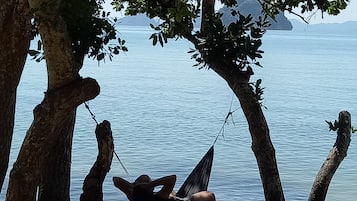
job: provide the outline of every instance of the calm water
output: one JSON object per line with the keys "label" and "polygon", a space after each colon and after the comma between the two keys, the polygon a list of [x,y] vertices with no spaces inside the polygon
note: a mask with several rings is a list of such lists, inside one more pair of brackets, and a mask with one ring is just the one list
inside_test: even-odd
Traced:
{"label": "calm water", "polygon": [[[104,200],[126,200],[122,193],[113,186],[111,179],[115,175],[131,180],[141,174],[148,174],[155,178],[170,174],[177,174],[178,178],[176,190],[211,145],[222,126],[229,109],[236,110],[224,130],[224,138],[220,137],[215,146],[215,156],[209,189],[216,193],[217,200],[234,200],[255,201],[264,200],[263,192],[255,159],[250,147],[251,141],[246,122],[237,102],[225,82],[212,71],[200,70],[192,66],[194,62],[187,53],[191,45],[185,41],[173,41],[164,48],[151,46],[151,42],[147,40],[151,32],[138,27],[123,27],[120,34],[127,42],[129,52],[120,56],[113,62],[102,63],[99,67],[95,61],[87,60],[81,75],[95,77],[101,85],[101,95],[88,103],[99,121],[106,119],[112,123],[116,150],[129,172],[128,177],[115,158],[104,185]],[[341,36],[302,32],[303,33],[271,31],[266,34],[263,42],[264,58],[260,61],[265,67],[257,70],[252,80],[262,78],[265,89],[264,104],[268,109],[264,111],[270,127],[272,139],[276,149],[280,172],[285,192],[286,200],[306,200],[316,174],[335,141],[335,133],[329,132],[325,120],[335,120],[340,110],[349,110],[353,117],[357,115],[356,90],[357,36],[352,34]],[[24,136],[32,120],[32,108],[42,100],[46,85],[45,65],[29,61],[26,66],[19,88],[15,132],[11,157],[13,164]],[[78,201],[83,180],[96,158],[97,148],[94,131],[96,125],[83,105],[78,108],[78,115],[75,131],[73,147],[71,199]],[[333,201],[343,200],[352,201],[357,199],[357,146],[353,135],[349,154],[340,167],[334,177],[326,200]],[[1,196],[2,201],[6,191],[3,190]]]}

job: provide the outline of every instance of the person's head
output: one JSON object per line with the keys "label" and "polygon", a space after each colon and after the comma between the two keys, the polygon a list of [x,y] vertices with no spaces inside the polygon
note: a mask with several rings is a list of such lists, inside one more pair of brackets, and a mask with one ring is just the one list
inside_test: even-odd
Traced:
{"label": "person's head", "polygon": [[[143,175],[139,176],[134,182],[134,185],[136,185],[144,183],[149,183],[153,180],[147,175]],[[153,192],[154,190],[154,188],[149,186],[141,186],[146,189],[145,190],[149,192]]]}
{"label": "person's head", "polygon": [[140,175],[134,182],[134,184],[145,183],[151,182],[152,181],[151,178],[147,175]]}

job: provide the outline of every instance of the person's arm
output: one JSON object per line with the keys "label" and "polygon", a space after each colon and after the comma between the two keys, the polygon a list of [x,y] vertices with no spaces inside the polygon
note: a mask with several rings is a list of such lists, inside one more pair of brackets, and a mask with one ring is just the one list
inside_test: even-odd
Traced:
{"label": "person's arm", "polygon": [[113,177],[113,181],[115,186],[120,189],[123,193],[125,193],[127,197],[130,201],[133,200],[133,184],[127,181],[126,180],[119,177]]}
{"label": "person's arm", "polygon": [[160,191],[157,192],[157,195],[165,199],[169,198],[169,196],[172,192],[176,181],[176,175],[169,175],[171,176],[166,176],[152,181],[151,184],[154,187],[163,185],[161,186],[163,186]]}

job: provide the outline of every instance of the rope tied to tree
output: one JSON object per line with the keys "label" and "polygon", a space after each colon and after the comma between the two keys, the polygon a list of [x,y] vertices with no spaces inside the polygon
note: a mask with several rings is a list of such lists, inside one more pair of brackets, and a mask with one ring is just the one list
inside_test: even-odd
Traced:
{"label": "rope tied to tree", "polygon": [[95,115],[94,114],[90,109],[88,104],[86,103],[88,102],[84,102],[85,107],[89,112],[93,120],[95,121],[96,125],[99,125],[97,120],[96,119]]}
{"label": "rope tied to tree", "polygon": [[[88,111],[91,116],[91,118],[95,121],[97,128],[99,125],[99,124],[97,120],[96,121],[96,117],[95,115],[91,110],[87,102],[84,102],[85,107]],[[113,152],[120,164],[127,175],[130,176],[130,175],[127,169],[124,165],[122,161],[120,160],[119,156],[114,149],[113,147]],[[105,121],[107,121],[106,119]]]}
{"label": "rope tied to tree", "polygon": [[228,122],[229,117],[231,117],[233,125],[235,126],[235,124],[233,118],[233,113],[239,109],[239,108],[236,109],[232,111],[233,98],[234,96],[232,93],[232,96],[229,110],[224,120],[223,124],[215,138],[214,143],[213,141],[213,146],[217,141],[219,136],[222,136],[224,140],[224,130],[225,126]]}

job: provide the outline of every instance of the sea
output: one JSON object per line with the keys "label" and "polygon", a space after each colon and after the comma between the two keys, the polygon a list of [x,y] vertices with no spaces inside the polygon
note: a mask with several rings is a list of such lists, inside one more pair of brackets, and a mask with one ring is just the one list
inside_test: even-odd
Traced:
{"label": "sea", "polygon": [[[111,124],[116,152],[120,160],[113,158],[111,169],[104,182],[104,201],[123,201],[127,200],[124,194],[113,185],[112,177],[116,176],[132,181],[141,174],[149,174],[153,179],[172,174],[178,175],[175,190],[177,190],[207,150],[214,144],[215,148],[214,160],[208,190],[215,193],[217,201],[229,200],[244,201],[264,201],[264,195],[257,165],[251,146],[251,139],[246,120],[238,102],[226,82],[212,70],[206,68],[198,69],[188,52],[194,46],[184,39],[170,40],[164,47],[154,46],[149,38],[153,31],[148,27],[119,26],[119,36],[126,41],[129,52],[121,53],[111,61],[107,58],[103,63],[87,58],[80,73],[84,77],[96,78],[101,87],[100,95],[93,100],[87,102],[97,121],[109,120]],[[251,78],[252,82],[262,78],[263,96],[263,110],[269,125],[271,138],[274,145],[286,201],[294,201],[307,200],[313,182],[317,173],[335,142],[336,132],[330,132],[325,120],[332,121],[336,120],[340,111],[347,110],[352,114],[352,123],[357,128],[357,122],[354,117],[357,116],[357,34],[353,32],[311,32],[308,26],[302,31],[269,31],[264,35],[261,49],[265,52],[259,61],[263,67],[254,67],[255,74]],[[44,62],[37,63],[29,57],[26,64],[18,89],[14,135],[9,170],[15,161],[26,132],[33,119],[33,109],[43,98],[47,85],[46,67]],[[79,200],[84,179],[96,159],[97,149],[95,134],[96,123],[84,105],[79,105],[74,134],[71,177],[71,200]],[[334,175],[327,194],[326,201],[357,201],[357,134],[353,134],[348,154]],[[4,200],[8,175],[0,195],[0,200]],[[36,40],[32,47],[36,48]]]}

